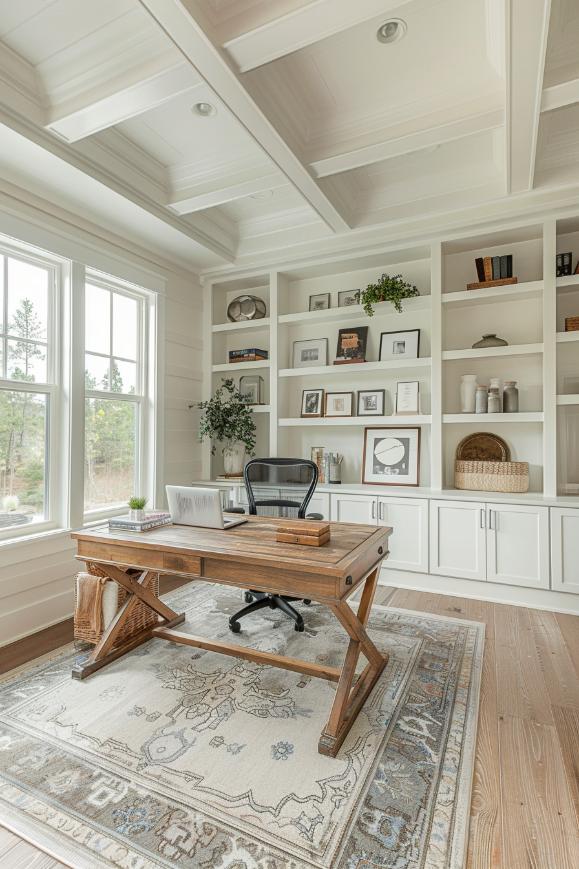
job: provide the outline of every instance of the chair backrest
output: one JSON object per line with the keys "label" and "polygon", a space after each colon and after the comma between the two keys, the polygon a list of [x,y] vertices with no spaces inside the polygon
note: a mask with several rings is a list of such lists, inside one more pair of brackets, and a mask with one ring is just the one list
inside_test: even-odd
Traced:
{"label": "chair backrest", "polygon": [[259,514],[287,518],[305,518],[307,506],[314,492],[318,478],[318,469],[315,463],[305,459],[283,458],[260,458],[251,460],[245,465],[244,476],[248,500],[249,513],[255,515]]}

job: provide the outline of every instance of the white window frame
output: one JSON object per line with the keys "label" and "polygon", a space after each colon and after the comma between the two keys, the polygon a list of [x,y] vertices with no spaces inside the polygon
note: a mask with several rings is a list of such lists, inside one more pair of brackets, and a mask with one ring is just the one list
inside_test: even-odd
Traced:
{"label": "white window frame", "polygon": [[[155,456],[151,446],[155,441],[156,430],[154,409],[155,405],[156,366],[155,351],[156,294],[149,290],[87,268],[84,285],[89,284],[111,291],[110,354],[90,353],[111,360],[116,358],[122,361],[123,357],[114,356],[112,343],[113,317],[112,292],[138,300],[139,306],[137,345],[137,390],[135,394],[83,389],[83,414],[85,397],[116,401],[125,401],[137,405],[137,415],[135,445],[135,491],[146,496],[152,505],[155,497]],[[115,504],[90,510],[85,510],[83,497],[83,524],[88,525],[127,511],[127,503]],[[82,475],[84,496],[84,429],[83,425]],[[83,340],[82,368],[83,374],[85,369]]]}
{"label": "white window frame", "polygon": [[[31,383],[3,377],[4,369],[0,370],[0,387],[1,391],[24,392],[46,395],[45,444],[45,519],[25,525],[0,529],[0,544],[32,536],[62,527],[65,518],[65,514],[59,481],[59,466],[58,447],[61,430],[62,388],[60,359],[60,327],[63,260],[27,245],[20,246],[0,239],[0,254],[4,256],[4,282],[3,341],[8,325],[6,321],[7,307],[7,257],[47,269],[48,275],[48,311],[46,344],[47,350],[47,381],[43,383]],[[3,350],[6,356],[6,342]]]}

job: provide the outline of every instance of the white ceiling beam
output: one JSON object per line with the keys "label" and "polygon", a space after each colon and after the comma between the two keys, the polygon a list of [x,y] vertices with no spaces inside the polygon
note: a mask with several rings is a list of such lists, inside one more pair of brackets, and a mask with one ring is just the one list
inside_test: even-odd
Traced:
{"label": "white ceiling beam", "polygon": [[508,0],[507,5],[506,38],[505,42],[507,55],[506,72],[506,179],[507,193],[515,193],[530,190],[533,186],[539,121],[540,117],[551,0]]}
{"label": "white ceiling beam", "polygon": [[210,208],[287,185],[287,181],[283,175],[277,171],[269,172],[255,171],[233,173],[229,176],[222,177],[218,180],[207,181],[174,188],[170,194],[168,206],[179,214],[183,215]]}
{"label": "white ceiling beam", "polygon": [[306,167],[302,164],[245,89],[240,80],[221,53],[211,42],[191,13],[183,0],[139,0],[143,6],[246,130],[328,226],[335,232],[342,232],[349,229],[347,222],[321,189]]}
{"label": "white ceiling beam", "polygon": [[45,126],[68,142],[75,142],[129,119],[158,106],[170,99],[199,85],[200,81],[189,63],[183,62],[161,71],[156,74],[118,90],[112,89],[110,83],[105,84],[98,97],[92,91],[90,97],[79,103],[74,110],[61,114],[56,110]]}
{"label": "white ceiling beam", "polygon": [[246,72],[347,29],[378,16],[383,16],[385,21],[392,10],[400,8],[411,0],[320,0],[308,4],[255,29],[238,35],[226,41],[223,46],[240,72]]}
{"label": "white ceiling beam", "polygon": [[504,112],[501,108],[468,118],[460,118],[448,123],[404,135],[371,145],[311,162],[310,166],[316,177],[321,178],[380,162],[389,159],[429,148],[433,148],[446,143],[504,126]]}
{"label": "white ceiling beam", "polygon": [[549,111],[579,102],[579,78],[571,80],[543,89],[541,108],[543,112]]}

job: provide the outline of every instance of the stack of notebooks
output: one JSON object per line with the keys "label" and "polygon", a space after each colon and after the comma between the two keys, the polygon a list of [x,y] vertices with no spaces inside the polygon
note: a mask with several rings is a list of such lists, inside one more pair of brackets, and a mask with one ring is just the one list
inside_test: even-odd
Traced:
{"label": "stack of notebooks", "polygon": [[152,512],[147,514],[143,520],[134,520],[129,516],[120,516],[109,519],[109,530],[118,530],[142,532],[166,525],[171,524],[171,517],[169,513],[165,512]]}
{"label": "stack of notebooks", "polygon": [[476,268],[479,282],[487,282],[493,280],[499,280],[513,277],[513,259],[512,255],[504,255],[500,256],[493,256],[479,257],[475,259]]}
{"label": "stack of notebooks", "polygon": [[236,350],[229,351],[229,363],[263,361],[268,359],[268,351],[256,348],[248,348],[250,349]]}

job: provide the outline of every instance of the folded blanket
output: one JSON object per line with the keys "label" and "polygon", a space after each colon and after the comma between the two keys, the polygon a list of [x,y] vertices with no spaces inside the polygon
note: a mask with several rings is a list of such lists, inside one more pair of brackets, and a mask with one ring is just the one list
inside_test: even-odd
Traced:
{"label": "folded blanket", "polygon": [[103,596],[105,586],[108,580],[104,577],[96,576],[81,571],[76,578],[76,605],[74,619],[75,631],[82,634],[86,632],[95,633],[98,637],[103,631]]}

